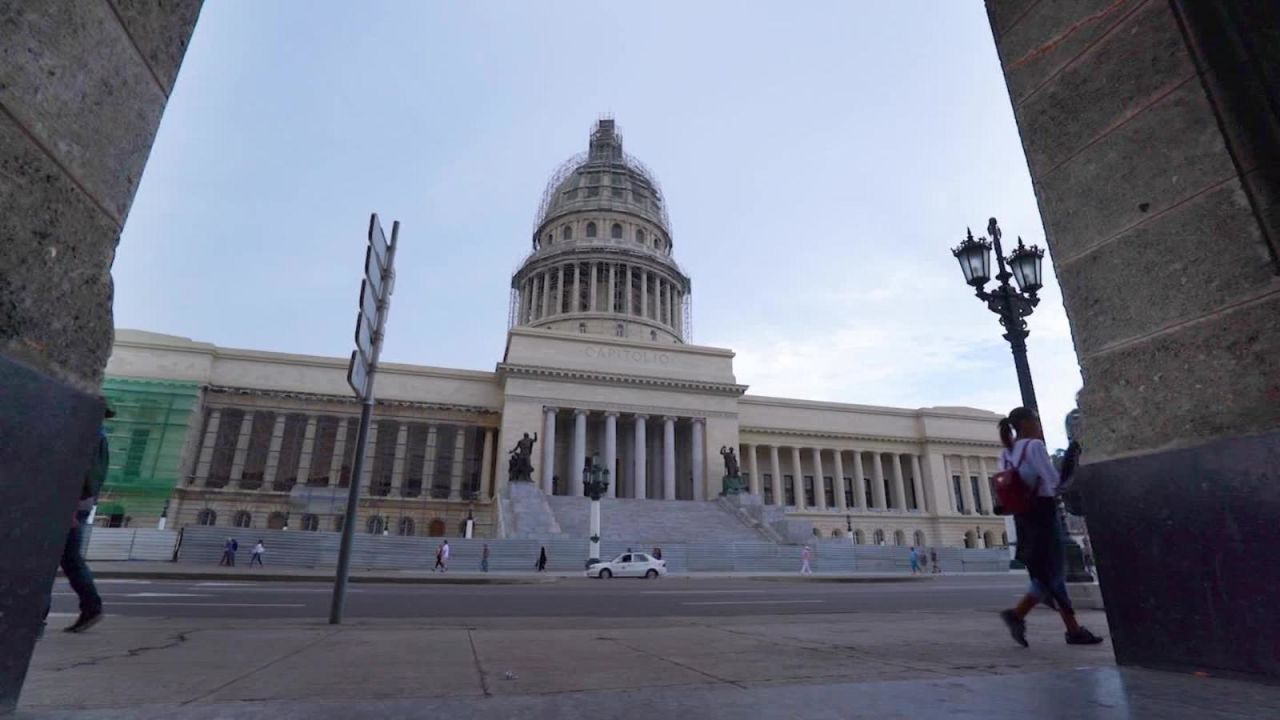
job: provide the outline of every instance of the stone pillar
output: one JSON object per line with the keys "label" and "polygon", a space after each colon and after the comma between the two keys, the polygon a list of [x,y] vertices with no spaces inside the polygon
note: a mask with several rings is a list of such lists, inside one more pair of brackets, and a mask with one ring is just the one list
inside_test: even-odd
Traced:
{"label": "stone pillar", "polygon": [[791,451],[791,457],[793,473],[793,483],[795,498],[795,507],[800,510],[806,510],[807,504],[803,479],[803,472],[800,452],[798,446],[792,446]]}
{"label": "stone pillar", "polygon": [[644,499],[648,498],[647,485],[647,469],[646,465],[647,451],[646,426],[648,416],[636,414],[635,419],[634,434],[635,499]]}
{"label": "stone pillar", "polygon": [[971,479],[970,478],[971,474],[969,460],[967,456],[962,456],[960,469],[962,473],[961,482],[961,493],[966,511],[970,514],[977,514]]}
{"label": "stone pillar", "polygon": [[852,454],[854,469],[854,475],[853,479],[855,508],[858,510],[866,510],[866,502],[865,491],[866,477],[862,457],[862,452],[855,449]]}
{"label": "stone pillar", "polygon": [[569,489],[568,494],[575,496],[582,496],[584,492],[581,481],[586,458],[586,428],[588,411],[583,409],[574,409],[574,434],[572,444],[570,466],[568,470],[566,479]]}
{"label": "stone pillar", "polygon": [[625,286],[624,299],[624,306],[625,314],[629,317],[634,314],[633,301],[633,267],[629,264],[625,266],[624,288]]}
{"label": "stone pillar", "polygon": [[676,500],[675,446],[675,418],[667,415],[663,420],[663,486],[664,500]]}
{"label": "stone pillar", "polygon": [[[642,268],[640,274],[640,311],[639,315],[644,318],[649,318],[648,285],[649,271]],[[669,500],[673,498],[665,498]]]}
{"label": "stone pillar", "polygon": [[894,453],[890,455],[892,464],[891,471],[892,490],[894,495],[893,501],[894,509],[902,511],[906,511],[907,507],[905,488],[905,484],[902,470],[901,455]]}
{"label": "stone pillar", "polygon": [[912,482],[917,500],[918,508],[921,512],[926,512],[930,510],[926,501],[926,497],[924,492],[923,477],[919,455],[915,454],[911,454],[912,472]]}
{"label": "stone pillar", "polygon": [[876,509],[887,509],[884,481],[884,477],[881,453],[878,451],[872,452],[872,492],[873,504]]}
{"label": "stone pillar", "polygon": [[255,411],[247,410],[244,414],[239,434],[233,455],[233,460],[229,482],[235,482],[239,484],[245,463],[254,419]]}
{"label": "stone pillar", "polygon": [[378,422],[371,419],[365,449],[365,455],[360,477],[352,480],[360,482],[360,495],[370,495],[373,463],[373,456],[376,451],[376,447],[378,432]]}
{"label": "stone pillar", "polygon": [[610,262],[608,265],[608,291],[605,312],[611,313],[616,312],[613,305],[616,292],[617,272],[617,264]]}
{"label": "stone pillar", "polygon": [[194,475],[202,487],[207,481],[220,425],[222,409],[213,407],[210,411],[205,433],[202,442]]}
{"label": "stone pillar", "polygon": [[692,476],[693,480],[692,499],[696,501],[704,499],[707,495],[705,471],[706,466],[705,453],[705,418],[693,418],[691,425],[692,459]]}
{"label": "stone pillar", "polygon": [[405,458],[407,446],[407,436],[409,428],[409,422],[403,420],[399,425],[394,451],[391,484],[388,492],[389,496],[402,495],[403,480],[406,475],[405,470]]}
{"label": "stone pillar", "polygon": [[838,448],[833,450],[834,472],[834,477],[835,487],[834,492],[837,508],[840,512],[844,512],[848,510],[846,495],[846,484],[843,466],[842,450]]}
{"label": "stone pillar", "polygon": [[605,430],[604,457],[605,467],[609,470],[611,481],[608,491],[608,497],[618,497],[617,487],[622,479],[621,474],[618,469],[617,456],[617,426],[618,412],[605,412]]}
{"label": "stone pillar", "polygon": [[816,508],[820,511],[825,511],[827,508],[825,497],[825,483],[820,448],[814,447],[812,450],[812,459],[814,475],[815,503]]}
{"label": "stone pillar", "polygon": [[984,510],[983,514],[989,515],[993,514],[993,503],[990,484],[988,477],[987,462],[982,458],[978,458],[978,479],[980,495]]}
{"label": "stone pillar", "polygon": [[540,311],[538,314],[538,319],[544,319],[551,315],[551,304],[552,300],[550,291],[552,270],[548,269],[541,273],[542,291],[542,303]]}
{"label": "stone pillar", "polygon": [[779,506],[785,506],[785,489],[783,485],[778,447],[770,444],[769,448],[773,487],[774,501],[774,505]]}
{"label": "stone pillar", "polygon": [[749,492],[758,497],[762,497],[762,479],[759,474],[758,470],[756,452],[756,447],[751,444],[743,444],[743,448],[745,453],[747,462],[746,464],[749,477]]}
{"label": "stone pillar", "polygon": [[424,485],[424,492],[427,497],[434,497],[435,475],[435,463],[437,452],[438,428],[433,424],[428,423],[427,443],[423,458],[421,471]]}
{"label": "stone pillar", "polygon": [[553,495],[553,480],[555,473],[556,415],[558,408],[552,407],[544,407],[544,422],[542,438],[542,447],[541,478],[543,490],[547,495]]}
{"label": "stone pillar", "polygon": [[588,265],[590,274],[589,287],[589,298],[588,305],[586,309],[589,312],[596,312],[598,308],[598,262],[590,262]]}
{"label": "stone pillar", "polygon": [[335,437],[334,450],[329,471],[329,486],[337,487],[340,483],[341,473],[346,447],[346,439],[348,424],[351,420],[346,417],[341,417],[338,423]]}
{"label": "stone pillar", "polygon": [[[468,428],[462,427],[455,433],[455,446],[453,456],[453,464],[450,477],[450,493],[449,498],[455,500],[462,499],[462,482],[466,472],[465,442]],[[405,428],[403,422],[400,427]]]}
{"label": "stone pillar", "polygon": [[480,477],[479,499],[484,500],[493,497],[493,491],[494,447],[496,430],[492,428],[486,428],[484,431]]}
{"label": "stone pillar", "polygon": [[308,483],[311,474],[317,419],[315,415],[308,416],[297,472],[298,483],[304,485]]}

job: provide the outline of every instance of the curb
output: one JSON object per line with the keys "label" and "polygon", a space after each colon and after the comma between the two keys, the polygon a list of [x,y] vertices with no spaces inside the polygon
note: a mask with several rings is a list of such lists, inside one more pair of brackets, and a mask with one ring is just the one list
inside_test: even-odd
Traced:
{"label": "curb", "polygon": [[[242,576],[218,573],[185,572],[175,571],[157,571],[93,570],[94,578],[111,579],[183,580],[241,582],[294,582],[301,583],[332,582],[335,575],[282,575],[246,574]],[[483,577],[432,577],[351,575],[347,581],[351,584],[366,583],[389,584],[491,585],[546,584],[558,582],[561,578]]]}

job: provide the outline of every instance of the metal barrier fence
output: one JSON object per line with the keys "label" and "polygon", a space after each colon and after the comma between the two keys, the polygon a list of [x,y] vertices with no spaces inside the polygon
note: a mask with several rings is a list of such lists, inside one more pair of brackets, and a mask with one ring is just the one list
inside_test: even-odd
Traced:
{"label": "metal barrier fence", "polygon": [[173,530],[114,528],[95,527],[90,529],[85,544],[85,557],[91,561],[124,561],[129,560],[168,561],[172,560],[178,534]]}

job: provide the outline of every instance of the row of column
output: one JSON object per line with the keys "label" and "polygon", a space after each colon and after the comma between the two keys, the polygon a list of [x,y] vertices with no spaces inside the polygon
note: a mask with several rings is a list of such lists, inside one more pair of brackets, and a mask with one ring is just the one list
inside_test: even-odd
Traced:
{"label": "row of column", "polygon": [[[581,474],[587,459],[587,423],[591,410],[573,409],[573,434],[567,476],[568,495],[583,496]],[[634,498],[648,499],[648,436],[649,415],[632,414],[627,417],[632,422],[633,442],[632,470],[634,481]],[[676,499],[676,425],[681,418],[662,416],[661,469],[662,499]],[[705,494],[705,418],[689,418],[691,452],[690,456],[693,500],[702,500]],[[541,481],[543,492],[553,494],[558,407],[544,407],[541,465]],[[604,411],[603,455],[602,464],[613,475],[618,465],[618,425],[620,412]],[[617,488],[621,478],[612,476],[607,496],[617,497]]]}
{"label": "row of column", "polygon": [[[347,438],[358,425],[359,418],[329,415],[337,420],[332,455],[326,473],[316,473],[314,477],[327,477],[329,486],[338,486],[344,466],[354,454],[354,448],[347,450]],[[194,476],[202,486],[212,487],[210,480],[223,414],[223,408],[211,408],[195,466]],[[255,488],[271,489],[277,479],[287,416],[292,413],[273,410],[275,416],[262,481]],[[244,410],[238,434],[233,449],[228,481],[241,481],[247,460],[255,414],[254,410]],[[313,476],[317,422],[320,416],[308,415],[295,476],[304,485]],[[392,487],[401,487],[407,476],[407,451],[410,422],[398,420],[399,425],[394,451],[391,479]],[[492,494],[496,429],[486,428],[483,435],[480,496],[485,498]],[[370,424],[360,482],[366,493],[371,488],[378,436],[378,420]],[[465,426],[458,425],[454,451],[455,465],[464,463]],[[420,476],[425,481],[428,476],[426,470],[434,460],[432,439],[428,436]],[[463,472],[452,472],[450,480],[450,497],[460,498]],[[430,434],[436,432],[436,424],[425,423]]]}
{"label": "row of column", "polygon": [[[798,509],[833,510],[841,511],[874,509],[904,511],[910,510],[906,488],[909,481],[916,499],[917,511],[926,509],[920,458],[917,454],[879,452],[791,446],[789,450],[789,461],[795,497],[795,505]],[[768,449],[768,473],[771,477],[774,505],[787,505],[780,446],[744,444],[742,448],[751,493],[763,497],[763,476],[759,468],[757,453],[761,446]],[[808,453],[814,484],[814,504],[809,506],[805,493],[802,453]],[[826,477],[832,480],[834,505],[829,507],[826,498]],[[889,490],[886,496],[885,465],[883,459],[886,455],[892,458],[889,467]],[[845,475],[844,455],[851,452],[852,476]],[[852,481],[853,507],[849,506],[846,496],[846,487]],[[824,454],[830,455],[832,472],[829,477],[825,472]],[[910,464],[911,478],[906,478],[903,472],[903,460]],[[864,483],[870,484],[871,502],[867,502]],[[871,454],[868,462],[864,463],[864,452]],[[869,464],[870,476],[865,473]]]}
{"label": "row of column", "polygon": [[[977,457],[960,456],[947,458],[949,469],[948,476],[952,478],[953,485],[956,477],[960,477],[961,506],[953,508],[956,512],[966,514],[993,515],[994,510],[990,479],[995,472],[995,460]],[[978,494],[975,498],[973,485],[977,486]],[[953,487],[951,491],[953,498],[953,504],[956,504]],[[975,504],[975,499],[981,501]]]}
{"label": "row of column", "polygon": [[[674,328],[679,328],[683,295],[677,283],[662,274],[643,267],[609,262],[593,261],[560,264],[530,275],[521,285],[519,318],[523,324],[562,314],[566,292],[569,288],[567,268],[574,267],[568,313],[595,312],[614,312],[647,318]],[[584,275],[588,297],[583,303]],[[638,299],[631,289],[638,284]],[[651,303],[649,288],[652,283],[654,290]],[[625,290],[619,299],[619,286]]]}

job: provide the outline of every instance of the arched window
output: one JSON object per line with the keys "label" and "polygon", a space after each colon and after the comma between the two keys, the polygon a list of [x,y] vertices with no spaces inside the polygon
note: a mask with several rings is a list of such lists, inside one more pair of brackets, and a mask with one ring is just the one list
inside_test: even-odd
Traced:
{"label": "arched window", "polygon": [[217,514],[214,510],[207,508],[200,511],[197,516],[197,524],[203,526],[212,526],[216,525]]}
{"label": "arched window", "polygon": [[972,531],[966,531],[964,537],[964,548],[976,548],[976,534]]}
{"label": "arched window", "polygon": [[415,533],[415,525],[414,520],[410,517],[404,516],[399,521],[397,533],[400,536],[413,536]]}
{"label": "arched window", "polygon": [[269,529],[279,530],[287,527],[288,522],[286,513],[281,512],[274,512],[269,515],[267,525]]}
{"label": "arched window", "polygon": [[614,223],[611,227],[611,231],[610,231],[612,239],[623,239],[623,229],[622,225],[618,223]]}
{"label": "arched window", "polygon": [[314,532],[319,530],[319,519],[317,515],[313,514],[304,514],[302,517],[302,529],[305,531],[310,531]]}
{"label": "arched window", "polygon": [[925,536],[923,531],[917,530],[914,534],[914,544],[919,547],[919,546],[923,546],[926,544],[925,540]]}
{"label": "arched window", "polygon": [[906,543],[905,533],[901,530],[897,530],[894,534],[895,545],[900,546],[904,546]]}
{"label": "arched window", "polygon": [[615,335],[618,337],[625,337],[625,329],[623,323],[618,323],[615,328]]}
{"label": "arched window", "polygon": [[843,533],[840,529],[833,529],[831,532],[831,537],[836,538],[842,537]]}
{"label": "arched window", "polygon": [[885,545],[885,532],[881,529],[876,529],[873,534],[874,544],[877,545]]}
{"label": "arched window", "polygon": [[385,521],[380,515],[374,515],[368,519],[366,527],[367,533],[373,535],[381,535],[385,527]]}
{"label": "arched window", "polygon": [[579,333],[587,333],[587,324],[584,322],[580,322],[578,325],[578,329]]}
{"label": "arched window", "polygon": [[573,231],[571,226],[567,225],[562,228],[562,239],[567,241],[573,239]]}
{"label": "arched window", "polygon": [[252,515],[247,511],[242,510],[236,512],[233,518],[233,526],[239,528],[248,528],[252,527]]}
{"label": "arched window", "polygon": [[586,238],[593,238],[597,237],[597,227],[595,222],[588,222],[586,226]]}
{"label": "arched window", "polygon": [[988,531],[984,533],[983,542],[983,547],[988,548],[992,548],[996,547],[995,533],[992,531]]}
{"label": "arched window", "polygon": [[434,537],[441,537],[445,535],[446,526],[444,521],[439,518],[435,518],[430,522],[428,530],[429,536]]}
{"label": "arched window", "polygon": [[652,330],[651,329],[650,334],[651,341],[657,341],[657,335],[656,330]]}
{"label": "arched window", "polygon": [[637,243],[644,245],[646,241],[646,232],[642,229],[637,229],[635,236]]}
{"label": "arched window", "polygon": [[863,531],[859,529],[854,531],[854,543],[860,545],[865,543],[865,536]]}

